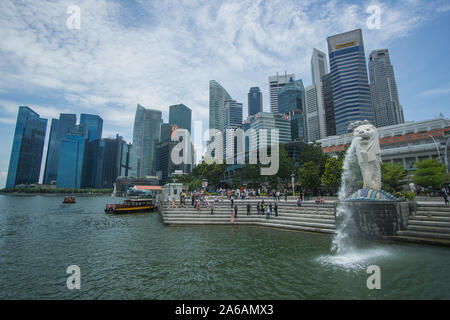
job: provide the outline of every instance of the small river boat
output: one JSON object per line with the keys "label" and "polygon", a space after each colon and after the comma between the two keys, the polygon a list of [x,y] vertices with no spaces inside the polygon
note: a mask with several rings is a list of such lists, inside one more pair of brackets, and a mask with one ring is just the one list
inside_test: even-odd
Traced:
{"label": "small river boat", "polygon": [[141,212],[153,211],[156,209],[156,205],[154,203],[153,199],[127,199],[121,204],[108,204],[105,209],[105,213],[112,214],[138,213]]}
{"label": "small river boat", "polygon": [[71,196],[66,196],[63,201],[63,203],[68,204],[72,204],[76,203],[75,197]]}

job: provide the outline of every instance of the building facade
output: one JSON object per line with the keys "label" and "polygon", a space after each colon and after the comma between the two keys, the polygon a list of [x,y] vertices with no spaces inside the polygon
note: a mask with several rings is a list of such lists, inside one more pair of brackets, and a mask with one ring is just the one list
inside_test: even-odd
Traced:
{"label": "building facade", "polygon": [[334,108],[336,127],[337,134],[346,134],[349,123],[359,120],[367,120],[375,124],[375,116],[371,101],[370,89],[368,80],[363,38],[361,29],[351,31],[333,36],[328,38],[328,49],[330,65]]}
{"label": "building facade", "polygon": [[43,184],[47,185],[56,183],[57,177],[58,167],[60,155],[60,149],[63,138],[64,139],[68,129],[76,125],[77,118],[75,114],[60,114],[59,119],[52,119],[51,128],[47,151],[47,155],[44,174]]}
{"label": "building facade", "polygon": [[231,96],[228,93],[219,83],[214,80],[210,80],[209,95],[209,129],[215,129],[223,132],[224,126],[224,116],[225,100],[232,100]]}
{"label": "building facade", "polygon": [[156,150],[157,144],[160,140],[162,120],[162,113],[158,110],[147,109],[138,104],[136,110],[133,134],[131,172],[132,177],[140,178],[148,176],[156,176]]}
{"label": "building facade", "polygon": [[332,87],[331,74],[327,74],[322,77],[322,89],[324,108],[325,115],[325,119],[326,137],[336,135],[336,127],[334,107]]}
{"label": "building facade", "polygon": [[291,135],[291,140],[307,141],[308,137],[307,135],[306,118],[306,111],[305,91],[302,80],[294,81],[292,77],[289,83],[278,90],[278,109],[279,113],[284,115],[286,119],[290,119]]}
{"label": "building facade", "polygon": [[273,113],[277,113],[279,112],[278,101],[278,93],[279,89],[283,87],[288,83],[289,83],[290,78],[295,79],[295,74],[287,74],[286,71],[284,75],[279,75],[277,72],[277,75],[273,76],[269,76],[269,81],[270,103],[270,112]]}
{"label": "building facade", "polygon": [[35,112],[27,106],[20,106],[18,113],[10,159],[6,184],[6,188],[13,188],[17,185],[38,183],[39,179],[47,124],[47,119],[40,118],[39,114]]}
{"label": "building facade", "polygon": [[87,161],[87,147],[89,143],[89,136],[86,124],[82,124],[69,128],[64,138],[61,143],[60,152],[60,157],[57,176],[56,185],[57,188],[62,188],[79,189],[83,187],[85,177],[84,173],[86,169]]}
{"label": "building facade", "polygon": [[169,125],[175,125],[182,129],[187,129],[191,135],[191,127],[192,113],[191,109],[186,106],[183,104],[179,104],[177,105],[173,105],[169,107]]}
{"label": "building facade", "polygon": [[[272,143],[271,134],[271,130],[278,129],[279,133],[279,140],[273,142],[276,143],[283,144],[288,143],[291,139],[291,122],[289,118],[279,113],[274,114],[274,113],[261,112],[250,117],[249,117],[245,127],[245,132],[248,136],[248,141],[246,138],[245,145],[245,151],[257,149],[261,147],[268,147]],[[267,140],[265,145],[260,138],[261,129],[267,130]],[[252,141],[257,142],[252,144]]]}
{"label": "building facade", "polygon": [[131,144],[126,143],[123,138],[116,134],[116,138],[107,138],[103,139],[104,145],[104,155],[102,169],[102,188],[112,188],[116,180],[120,176],[128,176],[130,168],[130,160]]}
{"label": "building facade", "polygon": [[263,111],[263,102],[262,93],[259,87],[252,87],[249,92],[248,95],[248,116],[250,116],[258,113]]}
{"label": "building facade", "polygon": [[317,49],[313,49],[313,52],[311,60],[311,70],[313,82],[312,85],[305,88],[306,102],[306,120],[308,136],[307,141],[315,141],[326,137],[326,119],[324,101],[323,92],[322,77],[328,73],[328,65],[326,60],[327,58],[325,53]]}
{"label": "building facade", "polygon": [[394,74],[394,70],[391,63],[389,51],[385,49],[372,51],[369,57],[369,68],[370,86],[372,103],[376,119],[376,125],[379,127],[395,125],[400,123],[404,123],[404,119],[402,107],[400,104],[397,86]]}
{"label": "building facade", "polygon": [[100,188],[102,184],[102,169],[104,154],[104,142],[101,140],[102,136],[103,120],[100,116],[91,114],[81,114],[80,119],[80,125],[84,125],[87,129],[88,133],[88,142],[86,146],[86,164],[83,171],[82,188],[88,189],[89,188]]}
{"label": "building facade", "polygon": [[[383,162],[396,163],[402,164],[405,169],[414,169],[417,162],[432,158],[440,161],[448,165],[449,155],[445,145],[449,146],[450,130],[450,119],[439,118],[422,121],[410,122],[389,126],[379,128],[380,139],[381,157]],[[319,141],[325,153],[332,155],[345,151],[353,139],[353,135],[349,133],[344,135],[328,137]]]}

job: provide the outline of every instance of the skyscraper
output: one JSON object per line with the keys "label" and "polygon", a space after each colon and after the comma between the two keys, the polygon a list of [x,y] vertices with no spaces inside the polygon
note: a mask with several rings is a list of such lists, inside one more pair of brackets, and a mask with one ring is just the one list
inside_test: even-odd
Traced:
{"label": "skyscraper", "polygon": [[225,100],[231,100],[232,98],[228,93],[219,83],[214,80],[210,80],[209,103],[209,129],[215,129],[223,131],[224,127],[224,108]]}
{"label": "skyscraper", "polygon": [[370,87],[372,102],[376,118],[376,125],[379,127],[387,126],[404,123],[403,111],[399,101],[399,97],[393,67],[391,63],[389,51],[385,49],[372,51],[369,58],[369,65]]}
{"label": "skyscraper", "polygon": [[248,116],[250,116],[258,113],[263,111],[263,107],[262,94],[259,87],[252,87],[249,92],[248,95]]}
{"label": "skyscraper", "polygon": [[238,102],[235,100],[226,100],[224,103],[224,124],[225,128],[229,128],[233,127],[236,128],[242,125],[243,117],[243,104]]}
{"label": "skyscraper", "polygon": [[76,125],[76,114],[60,114],[59,119],[52,119],[51,128],[47,151],[47,155],[43,183],[46,184],[50,184],[56,182],[57,178],[58,167],[60,155],[60,149],[63,138],[64,139],[68,129]]}
{"label": "skyscraper", "polygon": [[332,36],[328,38],[328,49],[330,64],[334,105],[336,128],[337,135],[347,133],[348,125],[352,122],[358,120],[367,120],[375,124],[375,120],[374,111],[371,102],[370,89],[368,80],[366,63],[362,32],[360,28],[352,31]]}
{"label": "skyscraper", "polygon": [[331,74],[329,73],[322,77],[322,89],[324,105],[325,117],[326,136],[332,136],[336,135],[336,126],[334,109],[333,96],[332,87]]}
{"label": "skyscraper", "polygon": [[83,170],[82,188],[100,188],[101,186],[103,158],[104,143],[101,139],[102,136],[103,120],[100,116],[91,114],[81,114],[80,119],[80,124],[86,126],[88,133],[88,142],[86,148],[86,164]]}
{"label": "skyscraper", "polygon": [[162,120],[162,114],[160,110],[147,109],[138,104],[137,107],[135,117],[133,133],[133,143],[131,169],[131,176],[137,178],[156,175],[156,146],[160,139]]}
{"label": "skyscraper", "polygon": [[225,107],[224,134],[223,139],[226,158],[229,158],[233,156],[233,150],[236,151],[236,148],[233,148],[235,143],[236,138],[232,135],[228,134],[231,128],[234,132],[234,130],[242,126],[243,118],[243,104],[238,102],[234,100],[225,100]]}
{"label": "skyscraper", "polygon": [[278,113],[278,89],[284,86],[288,83],[290,78],[295,79],[295,74],[287,74],[285,71],[285,74],[280,76],[277,72],[277,76],[269,76],[269,81],[270,103],[270,112],[273,113]]}
{"label": "skyscraper", "polygon": [[115,138],[107,138],[103,139],[104,145],[104,156],[102,168],[102,188],[112,188],[114,183],[119,176],[128,176],[128,170],[130,169],[129,162],[129,153],[131,150],[131,144],[127,144],[122,137],[117,134]]}
{"label": "skyscraper", "polygon": [[187,129],[191,135],[191,127],[192,113],[191,109],[186,106],[183,104],[179,104],[177,105],[173,105],[169,107],[169,125],[175,125],[182,129]]}
{"label": "skyscraper", "polygon": [[317,49],[313,49],[313,52],[311,60],[311,71],[313,82],[311,86],[306,87],[306,114],[308,133],[308,141],[315,141],[326,137],[326,130],[325,111],[322,90],[322,76],[329,72],[326,59],[326,54]]}
{"label": "skyscraper", "polygon": [[44,144],[47,124],[47,119],[40,118],[39,114],[35,112],[27,106],[20,106],[19,108],[11,153],[9,166],[6,184],[6,188],[14,188],[16,185],[37,183],[39,179]]}
{"label": "skyscraper", "polygon": [[87,162],[88,129],[86,124],[80,124],[68,129],[64,139],[62,140],[60,148],[60,157],[57,174],[56,187],[59,188],[63,188],[78,189],[83,187],[83,178]]}
{"label": "skyscraper", "polygon": [[279,89],[278,94],[278,112],[284,114],[291,121],[291,140],[307,141],[307,137],[306,116],[305,111],[306,107],[305,96],[305,91],[302,80],[295,81],[291,78],[288,84]]}

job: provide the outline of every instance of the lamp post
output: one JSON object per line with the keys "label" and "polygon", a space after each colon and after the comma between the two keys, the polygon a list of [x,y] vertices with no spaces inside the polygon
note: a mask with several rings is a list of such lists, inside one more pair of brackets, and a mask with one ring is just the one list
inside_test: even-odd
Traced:
{"label": "lamp post", "polygon": [[449,173],[448,155],[448,144],[450,141],[450,137],[449,137],[446,142],[445,147],[445,163],[447,167],[447,173]]}
{"label": "lamp post", "polygon": [[439,160],[437,161],[441,162],[441,158],[439,149],[439,145],[433,136],[430,135],[430,136],[435,144],[437,149],[438,154],[438,158]]}
{"label": "lamp post", "polygon": [[292,170],[291,179],[293,194],[294,198],[295,196],[295,186],[294,188],[295,180],[295,175]]}

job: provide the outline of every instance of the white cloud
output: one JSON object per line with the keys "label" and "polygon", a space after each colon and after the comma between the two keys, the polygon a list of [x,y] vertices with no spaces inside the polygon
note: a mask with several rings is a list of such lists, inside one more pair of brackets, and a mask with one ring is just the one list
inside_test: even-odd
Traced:
{"label": "white cloud", "polygon": [[442,96],[450,94],[450,85],[447,85],[449,86],[438,88],[437,88],[426,90],[420,93],[419,94],[420,97],[435,97]]}

